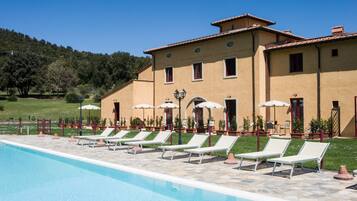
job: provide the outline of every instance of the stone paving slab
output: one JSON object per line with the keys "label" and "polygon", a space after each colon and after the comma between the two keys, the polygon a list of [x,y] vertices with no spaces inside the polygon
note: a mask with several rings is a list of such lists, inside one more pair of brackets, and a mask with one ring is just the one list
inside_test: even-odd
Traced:
{"label": "stone paving slab", "polygon": [[[179,177],[217,184],[227,187],[262,194],[264,194],[289,200],[315,201],[315,200],[338,201],[336,200],[350,201],[357,200],[357,191],[345,188],[357,183],[356,179],[349,181],[340,181],[333,179],[335,172],[327,171],[322,171],[320,174],[310,170],[301,170],[297,169],[295,175],[292,179],[288,179],[289,171],[289,167],[278,167],[279,173],[271,177],[272,165],[261,165],[256,173],[249,170],[238,170],[237,165],[227,165],[223,163],[224,159],[210,156],[206,156],[202,164],[197,164],[199,158],[193,158],[193,163],[188,163],[186,154],[182,153],[176,154],[175,160],[161,159],[161,152],[155,151],[149,151],[145,153],[140,153],[136,155],[128,154],[126,150],[109,151],[106,147],[102,147],[90,148],[86,146],[80,146],[75,143],[69,142],[68,138],[52,139],[52,136],[40,137],[32,136],[0,135],[0,140],[2,139],[34,146],[79,156],[127,166]],[[252,162],[243,162],[243,166],[253,166]]]}

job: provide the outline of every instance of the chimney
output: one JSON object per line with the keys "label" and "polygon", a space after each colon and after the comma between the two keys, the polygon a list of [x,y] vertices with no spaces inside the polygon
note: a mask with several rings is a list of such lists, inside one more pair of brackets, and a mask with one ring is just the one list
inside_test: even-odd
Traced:
{"label": "chimney", "polygon": [[340,25],[338,26],[336,26],[332,27],[331,32],[333,36],[343,35],[344,33],[344,26]]}
{"label": "chimney", "polygon": [[292,31],[290,30],[283,30],[283,32],[288,34],[292,34]]}

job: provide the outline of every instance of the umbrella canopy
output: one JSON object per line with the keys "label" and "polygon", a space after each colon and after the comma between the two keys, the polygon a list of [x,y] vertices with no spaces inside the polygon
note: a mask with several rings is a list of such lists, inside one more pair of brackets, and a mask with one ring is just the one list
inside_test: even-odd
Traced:
{"label": "umbrella canopy", "polygon": [[171,102],[167,102],[165,103],[164,103],[158,106],[158,108],[165,109],[174,109],[179,108],[179,106]]}
{"label": "umbrella canopy", "polygon": [[132,107],[135,109],[152,109],[155,107],[149,104],[139,104]]}
{"label": "umbrella canopy", "polygon": [[145,116],[145,109],[152,109],[155,107],[149,104],[139,104],[134,106],[133,105],[133,109],[142,109],[143,111],[143,115],[142,119],[144,122]]}
{"label": "umbrella canopy", "polygon": [[203,102],[196,105],[195,108],[203,108],[214,109],[218,109],[223,108],[223,106],[217,103],[209,101],[205,101],[207,102]]}
{"label": "umbrella canopy", "polygon": [[[209,120],[211,120],[211,109],[217,109],[224,108],[223,106],[217,103],[209,101],[205,101],[207,102],[203,102],[196,105],[195,108],[207,108],[209,111]],[[206,127],[208,127],[209,139],[209,146],[211,146],[211,129],[209,125]]]}
{"label": "umbrella canopy", "polygon": [[270,101],[268,101],[259,105],[262,107],[286,107],[290,106],[290,104],[282,101],[272,100]]}
{"label": "umbrella canopy", "polygon": [[290,105],[291,104],[282,101],[272,100],[270,101],[268,101],[262,104],[259,105],[262,107],[274,107],[274,124],[276,123],[276,110],[275,108],[278,107],[289,107]]}
{"label": "umbrella canopy", "polygon": [[87,110],[100,110],[100,107],[94,105],[88,104],[90,105],[83,105],[83,106],[78,108],[78,109]]}

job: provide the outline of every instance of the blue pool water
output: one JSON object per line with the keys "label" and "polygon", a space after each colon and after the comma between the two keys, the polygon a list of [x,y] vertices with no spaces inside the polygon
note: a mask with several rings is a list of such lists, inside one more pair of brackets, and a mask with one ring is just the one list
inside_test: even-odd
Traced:
{"label": "blue pool water", "polygon": [[62,157],[16,146],[0,143],[0,201],[174,201],[178,200],[193,201],[247,201],[247,200],[204,190],[185,186],[122,171]]}

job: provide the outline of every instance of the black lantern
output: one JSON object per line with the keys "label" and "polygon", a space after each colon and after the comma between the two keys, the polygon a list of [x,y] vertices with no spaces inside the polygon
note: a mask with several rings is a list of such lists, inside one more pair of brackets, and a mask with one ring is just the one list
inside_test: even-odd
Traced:
{"label": "black lantern", "polygon": [[174,97],[179,101],[179,128],[178,127],[179,131],[178,144],[182,144],[182,135],[181,131],[182,129],[181,112],[181,100],[185,98],[186,94],[186,91],[183,89],[180,91],[176,89],[174,93]]}

